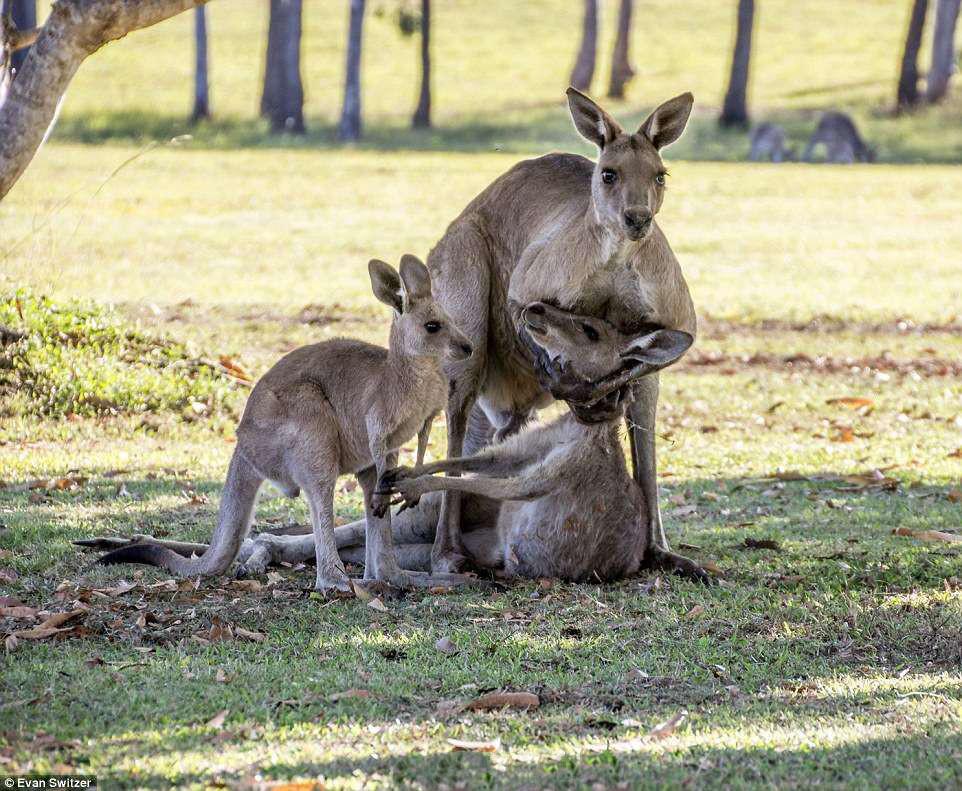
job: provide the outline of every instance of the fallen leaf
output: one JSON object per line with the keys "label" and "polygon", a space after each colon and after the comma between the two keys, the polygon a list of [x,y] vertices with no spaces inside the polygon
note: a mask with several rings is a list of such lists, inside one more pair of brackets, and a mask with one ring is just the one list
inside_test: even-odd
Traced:
{"label": "fallen leaf", "polygon": [[962,535],[932,530],[915,530],[903,527],[893,529],[892,533],[896,535],[916,538],[923,541],[944,542],[954,543],[955,542],[962,542]]}
{"label": "fallen leaf", "polygon": [[267,636],[263,633],[255,631],[250,631],[241,627],[235,627],[234,630],[235,635],[239,638],[255,642],[264,642]]}
{"label": "fallen leaf", "polygon": [[848,426],[840,426],[837,433],[832,439],[833,442],[844,443],[850,443],[854,441],[855,437],[853,429]]}
{"label": "fallen leaf", "polygon": [[18,638],[13,634],[9,634],[5,639],[4,644],[6,652],[12,652],[17,648],[18,642]]}
{"label": "fallen leaf", "polygon": [[229,641],[234,638],[232,627],[228,624],[215,620],[208,631],[199,633],[199,636],[211,642],[218,642]]}
{"label": "fallen leaf", "polygon": [[251,579],[234,579],[230,586],[238,590],[249,592],[256,592],[261,590],[265,587],[260,581]]}
{"label": "fallen leaf", "polygon": [[493,692],[481,696],[465,705],[466,709],[475,711],[511,708],[531,709],[540,707],[540,698],[535,694],[528,692]]}
{"label": "fallen leaf", "polygon": [[15,570],[0,568],[0,582],[10,584],[16,582],[19,578],[19,576]]}
{"label": "fallen leaf", "polygon": [[701,615],[705,612],[705,607],[699,604],[697,604],[687,612],[685,616],[687,618],[695,618]]}
{"label": "fallen leaf", "polygon": [[367,606],[376,611],[381,612],[389,612],[389,608],[385,606],[379,597],[375,597],[367,602]]}
{"label": "fallen leaf", "polygon": [[213,728],[218,730],[222,729],[227,717],[229,713],[229,709],[224,709],[219,712],[205,724],[208,727]]}
{"label": "fallen leaf", "polygon": [[953,451],[946,455],[949,458],[958,458],[962,459],[962,446]]}
{"label": "fallen leaf", "polygon": [[215,674],[215,681],[219,683],[226,683],[232,678],[222,668],[218,668]]}
{"label": "fallen leaf", "polygon": [[121,580],[117,586],[109,588],[94,589],[94,592],[106,596],[113,598],[123,595],[136,588],[137,584],[132,582],[128,582],[125,580]]}
{"label": "fallen leaf", "polygon": [[958,503],[962,502],[962,489],[953,489],[948,492],[946,496],[949,501],[954,503]]}
{"label": "fallen leaf", "polygon": [[227,355],[221,355],[219,358],[219,363],[227,372],[231,376],[243,382],[251,383],[252,379],[251,375]]}
{"label": "fallen leaf", "polygon": [[863,408],[873,406],[874,402],[870,399],[862,397],[839,397],[837,398],[828,399],[825,403],[829,405],[839,405],[854,409]]}
{"label": "fallen leaf", "polygon": [[373,697],[371,692],[369,690],[356,688],[352,688],[344,691],[331,694],[327,698],[328,701],[335,702],[346,699],[350,699],[361,698],[365,699]]}
{"label": "fallen leaf", "polygon": [[446,636],[439,639],[435,644],[436,650],[446,655],[453,655],[457,654],[458,650],[457,646]]}
{"label": "fallen leaf", "polygon": [[267,572],[267,585],[274,585],[283,582],[284,578],[279,572],[273,571]]}
{"label": "fallen leaf", "polygon": [[779,551],[781,550],[781,546],[777,541],[770,539],[755,539],[750,537],[744,538],[743,547],[747,549],[765,549]]}
{"label": "fallen leaf", "polygon": [[648,737],[657,740],[666,738],[674,733],[679,725],[687,718],[687,712],[683,710],[679,712],[669,719],[657,725],[648,732]]}
{"label": "fallen leaf", "polygon": [[492,741],[473,741],[453,739],[447,739],[447,743],[451,746],[452,750],[457,751],[492,752],[498,752],[501,748],[501,742],[499,738]]}

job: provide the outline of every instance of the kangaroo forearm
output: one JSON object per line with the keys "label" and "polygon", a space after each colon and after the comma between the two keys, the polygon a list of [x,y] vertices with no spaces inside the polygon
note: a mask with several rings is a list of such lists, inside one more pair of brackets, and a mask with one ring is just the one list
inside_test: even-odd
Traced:
{"label": "kangaroo forearm", "polygon": [[548,481],[535,475],[504,478],[488,477],[442,477],[430,476],[423,479],[416,479],[430,491],[449,491],[475,494],[499,500],[530,500],[546,495],[550,488]]}

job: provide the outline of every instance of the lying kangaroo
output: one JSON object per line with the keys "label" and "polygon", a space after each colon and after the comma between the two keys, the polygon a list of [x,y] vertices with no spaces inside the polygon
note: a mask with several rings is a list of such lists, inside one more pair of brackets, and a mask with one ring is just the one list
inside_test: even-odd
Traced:
{"label": "lying kangaroo", "polygon": [[[629,336],[651,323],[695,335],[695,315],[689,291],[675,256],[654,219],[665,197],[668,174],[658,152],[682,135],[694,100],[689,92],[661,104],[633,134],[626,133],[601,107],[579,91],[568,89],[569,108],[577,130],[600,150],[597,163],[574,154],[552,154],[517,164],[478,195],[451,224],[428,258],[437,297],[477,350],[472,359],[458,367],[446,409],[449,458],[469,453],[490,437],[492,427],[500,439],[519,429],[534,411],[550,403],[552,395],[573,402],[583,420],[606,419],[602,409],[612,405],[611,388],[566,380],[561,369],[547,365],[528,341],[520,316],[522,306],[538,301],[604,319]],[[651,529],[646,538],[647,557],[653,562],[670,562],[686,573],[702,577],[705,573],[691,561],[670,553],[661,523],[656,480],[654,424],[658,392],[658,377],[650,374],[634,383],[635,397],[627,410],[634,474],[645,497]],[[434,570],[457,571],[465,557],[461,539],[459,491],[446,492],[433,555]],[[578,405],[600,404],[602,413]],[[468,436],[469,414],[474,431]]]}
{"label": "lying kangaroo", "polygon": [[223,574],[236,557],[248,531],[258,491],[266,478],[294,498],[303,490],[309,502],[317,565],[315,589],[348,591],[352,588],[335,546],[333,500],[337,476],[354,472],[363,490],[367,523],[365,577],[404,586],[434,582],[404,573],[398,565],[391,536],[388,499],[373,492],[378,477],[396,464],[398,448],[417,433],[417,463],[422,461],[432,421],[443,407],[448,385],[441,362],[468,359],[473,349],[432,295],[431,278],[425,265],[412,255],[402,257],[399,274],[383,261],[371,260],[369,270],[375,296],[395,310],[388,350],[355,340],[339,339],[300,348],[287,355],[265,374],[252,391],[237,432],[237,445],[229,466],[217,525],[210,548],[200,557],[188,559],[160,544],[144,543],[124,547],[101,558],[102,563],[137,562],[160,566],[179,576]]}
{"label": "lying kangaroo", "polygon": [[[624,403],[605,421],[583,425],[571,412],[545,426],[532,427],[473,456],[388,471],[380,480],[385,492],[399,492],[411,503],[426,495],[417,506],[395,516],[391,527],[401,564],[406,569],[430,569],[430,553],[441,505],[436,493],[456,489],[464,494],[464,544],[473,564],[515,576],[554,577],[570,580],[608,580],[636,573],[641,566],[649,527],[643,494],[629,475],[619,435]],[[624,336],[605,321],[568,313],[537,303],[522,311],[523,321],[535,344],[550,356],[564,358],[585,378],[600,379],[622,368],[626,358],[653,371],[672,363],[692,344],[690,334],[662,329],[634,337]],[[261,534],[243,546],[242,554],[252,572],[263,572],[270,563],[305,561],[313,551],[308,536]],[[365,520],[335,529],[335,539],[343,561],[364,561]],[[179,553],[197,552],[197,545],[164,542]],[[473,472],[476,477],[433,477],[432,472]],[[117,539],[96,539],[80,543],[101,548]]]}
{"label": "lying kangaroo", "polygon": [[784,129],[780,126],[769,122],[765,122],[759,125],[753,130],[751,138],[749,160],[754,161],[769,161],[776,163],[795,160],[795,151],[786,144],[786,137]]}
{"label": "lying kangaroo", "polygon": [[[389,471],[379,482],[379,491],[398,493],[412,503],[431,491],[458,492],[505,501],[497,521],[497,536],[473,535],[467,546],[477,564],[501,566],[509,576],[556,577],[573,580],[612,579],[634,573],[642,566],[649,527],[643,494],[628,473],[619,433],[625,406],[610,412],[607,420],[585,425],[571,412],[549,424],[523,432],[474,455]],[[650,374],[676,361],[690,346],[694,339],[686,332],[659,329],[639,336],[624,336],[606,321],[568,313],[543,303],[535,303],[522,310],[521,319],[532,340],[551,358],[564,358],[583,379],[598,380],[631,362],[636,374],[640,365]],[[473,473],[473,477],[435,477],[437,473]]]}
{"label": "lying kangaroo", "polygon": [[810,163],[813,159],[814,151],[818,145],[825,145],[827,161],[832,163],[849,164],[856,162],[874,162],[876,158],[875,149],[867,145],[859,133],[852,119],[847,114],[839,112],[826,112],[821,118],[803,153],[803,160]]}

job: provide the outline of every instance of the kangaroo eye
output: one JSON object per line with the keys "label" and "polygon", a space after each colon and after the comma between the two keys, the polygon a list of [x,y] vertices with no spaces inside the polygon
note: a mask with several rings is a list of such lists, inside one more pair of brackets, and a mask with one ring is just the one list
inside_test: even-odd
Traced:
{"label": "kangaroo eye", "polygon": [[614,170],[606,169],[602,171],[601,175],[603,183],[610,185],[614,183],[617,179],[617,174]]}
{"label": "kangaroo eye", "polygon": [[666,174],[660,173],[655,177],[655,181],[658,185],[663,186],[666,184]]}
{"label": "kangaroo eye", "polygon": [[592,342],[597,342],[600,338],[599,334],[595,328],[588,324],[583,324],[582,328],[587,338]]}
{"label": "kangaroo eye", "polygon": [[440,322],[434,321],[430,321],[424,324],[424,328],[428,333],[432,334],[436,333],[441,330],[442,326]]}

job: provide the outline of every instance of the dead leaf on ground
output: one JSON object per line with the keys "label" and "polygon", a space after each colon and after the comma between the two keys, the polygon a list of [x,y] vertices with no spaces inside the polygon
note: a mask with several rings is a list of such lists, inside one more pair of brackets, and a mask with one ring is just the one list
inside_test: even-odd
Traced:
{"label": "dead leaf on ground", "polygon": [[220,364],[230,376],[243,382],[249,383],[253,381],[252,377],[246,370],[227,355],[221,355],[218,360]]}
{"label": "dead leaf on ground", "polygon": [[962,502],[962,489],[952,489],[946,495],[948,500],[953,503],[958,503]]}
{"label": "dead leaf on ground", "polygon": [[229,713],[229,709],[224,709],[219,712],[205,724],[207,725],[205,726],[219,730],[223,728],[224,724]]}
{"label": "dead leaf on ground", "polygon": [[72,611],[53,614],[37,626],[30,629],[19,630],[13,633],[16,637],[21,639],[40,640],[49,638],[63,632],[71,631],[71,627],[61,627],[69,621],[87,615],[86,610],[77,609]]}
{"label": "dead leaf on ground", "polygon": [[669,719],[657,725],[648,732],[648,737],[657,740],[666,738],[674,733],[678,727],[687,717],[687,712],[682,710]]}
{"label": "dead leaf on ground", "polygon": [[910,537],[925,541],[940,542],[950,542],[948,543],[962,542],[962,535],[933,530],[915,530],[903,527],[899,527],[892,530],[894,535]]}
{"label": "dead leaf on ground", "polygon": [[248,630],[242,627],[235,627],[234,630],[236,637],[254,642],[264,642],[266,639],[266,634],[260,632]]}
{"label": "dead leaf on ground", "polygon": [[828,399],[825,403],[829,405],[839,405],[854,409],[866,408],[874,405],[874,402],[870,399],[862,397],[839,397]]}
{"label": "dead leaf on ground", "polygon": [[757,539],[749,537],[744,538],[743,547],[747,549],[764,549],[777,551],[781,551],[781,545],[776,541],[772,539]]}
{"label": "dead leaf on ground", "polygon": [[698,617],[705,612],[705,606],[697,604],[686,613],[685,617],[690,619]]}
{"label": "dead leaf on ground", "polygon": [[843,443],[849,443],[854,442],[855,436],[852,427],[846,426],[839,426],[836,434],[832,438],[832,442]]}
{"label": "dead leaf on ground", "polygon": [[17,572],[11,569],[0,568],[0,582],[10,584],[16,582],[19,578]]}
{"label": "dead leaf on ground", "polygon": [[267,585],[273,585],[281,583],[284,581],[284,577],[279,572],[273,571],[269,571],[266,576],[267,581]]}
{"label": "dead leaf on ground", "polygon": [[508,708],[532,709],[540,707],[540,699],[536,694],[528,692],[493,692],[481,696],[465,705],[465,709],[478,711]]}
{"label": "dead leaf on ground", "polygon": [[4,647],[7,652],[11,652],[15,650],[18,644],[18,638],[14,634],[10,634],[5,638]]}
{"label": "dead leaf on ground", "polygon": [[368,607],[379,612],[384,612],[386,613],[390,611],[388,607],[384,605],[382,601],[379,597],[375,597],[366,603]]}
{"label": "dead leaf on ground", "polygon": [[264,588],[264,584],[257,580],[251,579],[236,579],[231,582],[231,587],[235,589],[247,592],[256,592],[261,590]]}
{"label": "dead leaf on ground", "polygon": [[446,655],[452,655],[457,654],[458,650],[457,646],[446,636],[440,638],[435,644],[436,650]]}
{"label": "dead leaf on ground", "polygon": [[369,690],[357,688],[353,688],[332,694],[327,697],[328,702],[337,702],[346,699],[366,699],[374,697]]}
{"label": "dead leaf on ground", "polygon": [[220,642],[229,641],[234,639],[234,633],[230,624],[224,623],[216,619],[208,630],[200,633],[197,635],[211,642]]}
{"label": "dead leaf on ground", "polygon": [[447,739],[447,743],[451,747],[453,751],[495,752],[501,750],[501,742],[499,738],[491,741],[475,741],[452,739]]}
{"label": "dead leaf on ground", "polygon": [[947,458],[958,458],[962,459],[962,447],[960,447],[955,450],[947,454]]}

